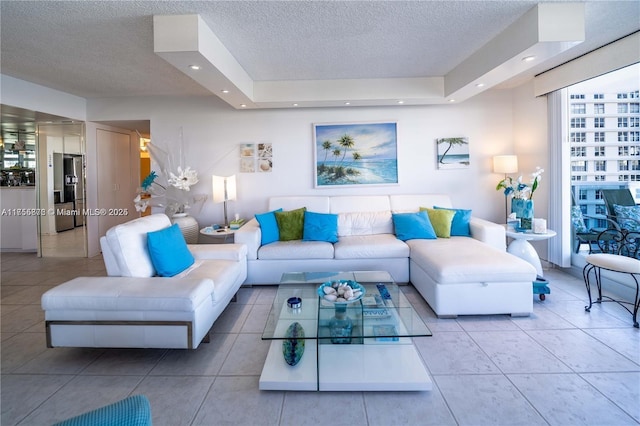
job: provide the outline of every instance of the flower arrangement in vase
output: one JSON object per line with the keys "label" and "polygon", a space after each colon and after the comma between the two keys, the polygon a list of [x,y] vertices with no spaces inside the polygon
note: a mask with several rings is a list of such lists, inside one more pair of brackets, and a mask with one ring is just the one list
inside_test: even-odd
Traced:
{"label": "flower arrangement in vase", "polygon": [[182,131],[181,129],[179,144],[175,144],[180,148],[177,162],[174,157],[151,142],[146,145],[152,160],[158,165],[166,183],[164,185],[155,181],[162,179],[153,170],[143,181],[137,195],[133,200],[137,211],[144,212],[149,206],[156,207],[164,207],[166,214],[171,217],[183,217],[187,215],[187,211],[196,203],[203,201],[205,197],[191,195],[191,187],[199,182],[197,171],[188,166],[184,167]]}
{"label": "flower arrangement in vase", "polygon": [[532,220],[534,216],[534,208],[533,195],[540,183],[544,169],[536,166],[536,171],[532,173],[530,183],[524,183],[521,175],[515,180],[511,177],[506,177],[498,183],[495,190],[503,190],[505,197],[511,196],[511,211],[521,222],[520,226],[524,229],[531,229],[532,225]]}

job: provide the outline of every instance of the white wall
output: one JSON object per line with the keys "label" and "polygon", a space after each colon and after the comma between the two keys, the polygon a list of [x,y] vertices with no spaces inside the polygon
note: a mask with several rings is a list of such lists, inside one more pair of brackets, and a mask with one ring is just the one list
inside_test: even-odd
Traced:
{"label": "white wall", "polygon": [[66,93],[4,75],[0,74],[0,84],[2,96],[2,104],[60,116],[82,121],[86,120],[86,111],[87,105],[85,99]]}
{"label": "white wall", "polygon": [[[236,111],[214,97],[183,98],[103,99],[88,101],[88,121],[119,120],[130,118],[151,120],[151,140],[157,146],[169,151],[177,142],[182,128],[187,164],[199,172],[200,182],[192,188],[193,192],[210,195],[200,213],[193,213],[201,225],[222,222],[222,204],[213,204],[211,200],[211,174],[225,175],[238,174],[238,200],[229,204],[229,215],[237,213],[246,218],[266,209],[268,197],[278,195],[333,195],[405,193],[449,193],[455,206],[473,209],[476,216],[496,221],[504,220],[504,197],[494,189],[501,176],[492,172],[491,156],[514,152],[513,103],[514,92],[510,90],[492,90],[458,105],[304,109]],[[331,188],[315,189],[313,185],[313,123],[378,121],[382,120],[396,121],[398,125],[399,184],[392,186],[361,186],[354,188]],[[437,170],[435,138],[468,136],[471,161],[469,169]],[[239,144],[249,142],[269,142],[274,145],[273,173],[239,173]]]}
{"label": "white wall", "polygon": [[[535,98],[533,83],[529,82],[513,90],[513,133],[514,153],[518,155],[518,162],[519,170],[518,175],[523,175],[523,182],[530,182],[531,176],[538,166],[545,170],[538,188],[533,195],[535,213],[535,217],[548,219],[549,205],[549,180],[545,180],[549,172],[549,156],[547,126],[547,105],[546,96]],[[532,242],[542,260],[548,258],[548,240]]]}

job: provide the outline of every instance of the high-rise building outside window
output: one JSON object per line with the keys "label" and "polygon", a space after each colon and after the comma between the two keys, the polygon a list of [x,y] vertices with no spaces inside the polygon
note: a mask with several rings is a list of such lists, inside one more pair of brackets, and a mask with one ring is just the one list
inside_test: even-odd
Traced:
{"label": "high-rise building outside window", "polygon": [[599,189],[629,188],[640,203],[640,101],[640,79],[640,64],[636,64],[575,85],[568,88],[567,110],[568,138],[571,149],[570,163],[565,163],[570,167],[572,192],[577,203],[586,215],[587,227],[607,226],[605,205],[600,195]]}

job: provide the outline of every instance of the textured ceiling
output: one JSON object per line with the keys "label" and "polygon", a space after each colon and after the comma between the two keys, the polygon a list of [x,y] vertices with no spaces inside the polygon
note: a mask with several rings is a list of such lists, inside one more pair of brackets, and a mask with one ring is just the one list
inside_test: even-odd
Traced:
{"label": "textured ceiling", "polygon": [[[157,15],[199,14],[253,80],[308,80],[443,76],[538,3],[533,1],[305,1],[297,2],[253,1],[67,1],[4,1],[0,3],[1,73],[86,98],[157,95],[212,95],[208,91],[154,53],[152,16]],[[586,3],[586,41],[514,79],[518,82],[633,32],[640,27],[640,1],[591,1]]]}

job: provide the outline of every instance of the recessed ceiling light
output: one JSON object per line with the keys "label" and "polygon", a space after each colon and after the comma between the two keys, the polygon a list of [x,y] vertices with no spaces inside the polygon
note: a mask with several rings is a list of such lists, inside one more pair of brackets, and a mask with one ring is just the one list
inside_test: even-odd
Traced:
{"label": "recessed ceiling light", "polygon": [[229,90],[225,90],[227,89],[223,90],[222,91],[223,94],[228,94],[229,92]]}
{"label": "recessed ceiling light", "polygon": [[245,104],[241,104],[240,106],[241,108],[245,108],[248,106]]}
{"label": "recessed ceiling light", "polygon": [[347,106],[351,104],[350,102],[345,102],[344,105],[348,105]]}
{"label": "recessed ceiling light", "polygon": [[476,86],[477,88],[481,88],[485,86],[485,84],[483,83],[477,83]]}
{"label": "recessed ceiling light", "polygon": [[293,106],[296,107],[299,105],[296,103],[294,103]]}
{"label": "recessed ceiling light", "polygon": [[522,61],[528,62],[533,61],[536,57],[532,55],[528,56],[526,56],[522,58]]}
{"label": "recessed ceiling light", "polygon": [[404,104],[404,101],[402,100],[397,101],[398,104]]}
{"label": "recessed ceiling light", "polygon": [[455,99],[449,99],[448,102],[453,103],[451,102],[455,102]]}
{"label": "recessed ceiling light", "polygon": [[189,65],[189,68],[193,70],[199,70],[201,67],[198,65]]}

